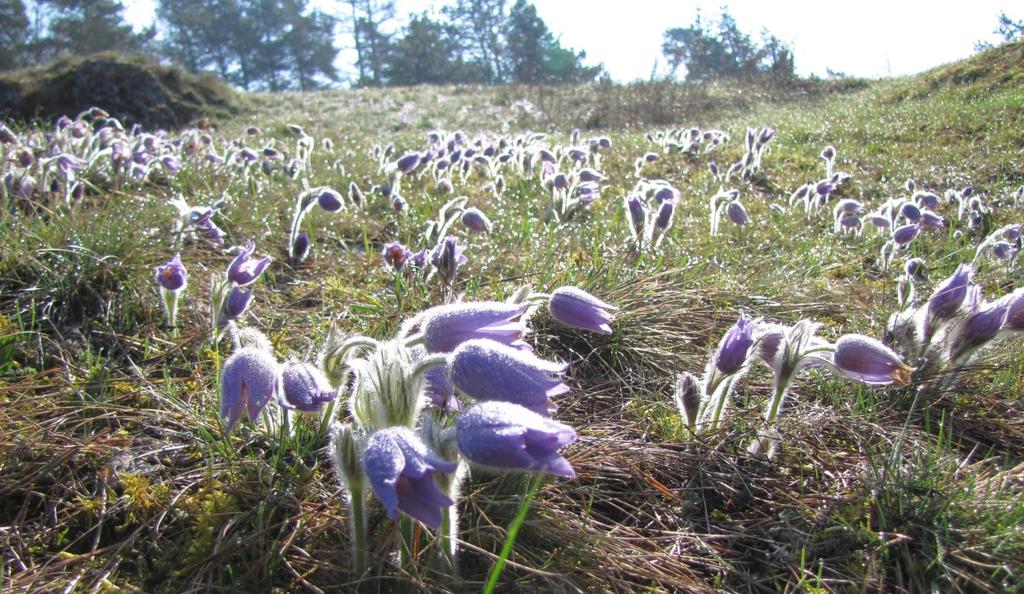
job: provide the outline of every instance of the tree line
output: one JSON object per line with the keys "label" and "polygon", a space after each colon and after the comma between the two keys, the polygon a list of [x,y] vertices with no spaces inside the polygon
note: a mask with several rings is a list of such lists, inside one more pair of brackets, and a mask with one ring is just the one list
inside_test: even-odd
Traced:
{"label": "tree line", "polygon": [[336,83],[343,77],[336,67],[339,39],[349,39],[355,55],[355,86],[413,85],[427,83],[545,83],[593,81],[602,71],[600,66],[585,66],[586,53],[563,47],[528,0],[453,0],[436,15],[416,14],[400,28],[394,0],[338,0],[324,10],[310,9],[307,0],[156,0],[156,23],[138,33],[124,21],[124,6],[117,0],[0,0],[0,71],[42,64],[65,55],[83,55],[108,50],[146,54],[195,72],[207,71],[246,90],[311,90]]}

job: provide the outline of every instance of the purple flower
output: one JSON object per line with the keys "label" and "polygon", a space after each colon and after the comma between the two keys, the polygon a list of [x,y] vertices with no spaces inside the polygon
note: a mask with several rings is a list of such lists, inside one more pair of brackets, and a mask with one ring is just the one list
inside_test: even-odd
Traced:
{"label": "purple flower", "polygon": [[478,233],[489,232],[491,228],[491,223],[484,213],[478,209],[474,208],[468,208],[463,212],[461,220],[462,224],[472,231]]}
{"label": "purple flower", "polygon": [[263,408],[277,392],[279,367],[273,355],[266,351],[252,347],[246,347],[238,350],[227,359],[222,370],[221,379],[221,418],[226,422],[225,431],[229,433],[244,413],[249,420],[255,420]]}
{"label": "purple flower", "polygon": [[638,239],[643,237],[646,221],[646,208],[638,195],[630,195],[625,198],[625,204],[627,212],[629,216],[630,227],[634,238]]}
{"label": "purple flower", "polygon": [[1016,250],[1016,247],[1012,243],[1005,241],[997,241],[992,246],[992,252],[995,257],[1002,260],[1007,260],[1011,258]]}
{"label": "purple flower", "polygon": [[575,478],[575,473],[568,461],[558,453],[558,449],[576,440],[578,435],[571,427],[551,420],[516,404],[495,401],[479,403],[469,408],[458,417],[456,424],[456,440],[460,453],[473,463],[502,470],[519,470],[535,472],[545,472],[568,478]]}
{"label": "purple flower", "polygon": [[995,337],[1002,327],[1007,316],[1009,302],[1002,300],[998,301],[976,308],[959,324],[957,332],[950,346],[950,359],[954,361],[976,350]]}
{"label": "purple flower", "polygon": [[945,221],[943,217],[930,210],[921,210],[921,216],[920,223],[923,228],[935,230],[943,228]]}
{"label": "purple flower", "polygon": [[428,353],[440,353],[451,352],[463,342],[476,338],[487,338],[515,347],[526,346],[520,340],[526,332],[526,324],[520,319],[529,307],[525,304],[511,304],[499,302],[476,302],[472,303],[461,303],[437,307],[427,314],[422,324],[423,343]]}
{"label": "purple flower", "polygon": [[926,263],[920,258],[916,257],[908,260],[905,264],[905,273],[907,277],[915,281],[920,282],[926,280]]}
{"label": "purple flower", "polygon": [[247,310],[252,298],[252,292],[235,285],[231,289],[224,303],[224,319],[228,321],[236,319],[242,315]]}
{"label": "purple flower", "polygon": [[916,224],[913,223],[901,226],[893,230],[892,235],[892,240],[898,245],[907,245],[916,237],[920,230],[920,227]]}
{"label": "purple flower", "polygon": [[849,378],[869,384],[909,384],[912,368],[903,363],[897,354],[879,341],[870,337],[858,334],[848,334],[838,338],[832,358],[833,365],[839,373]]}
{"label": "purple flower", "polygon": [[756,340],[758,349],[758,355],[761,360],[770,367],[774,367],[775,356],[789,328],[780,324],[771,323],[769,324],[759,324],[757,330],[757,336]]}
{"label": "purple flower", "polygon": [[383,504],[390,518],[397,520],[400,510],[433,529],[440,527],[442,509],[451,505],[455,502],[441,492],[434,480],[434,472],[451,473],[457,469],[457,463],[446,461],[426,446],[414,432],[404,427],[388,427],[374,433],[369,439],[363,457],[364,469],[374,491]]}
{"label": "purple flower", "polygon": [[917,205],[911,202],[905,202],[900,209],[900,214],[910,221],[915,223],[920,221],[922,216],[922,211]]}
{"label": "purple flower", "polygon": [[412,252],[400,243],[396,241],[391,243],[385,244],[382,251],[382,257],[385,263],[393,267],[396,272],[401,270],[406,261],[412,256]]}
{"label": "purple flower", "polygon": [[425,267],[428,261],[429,252],[425,247],[419,251],[411,255],[411,263],[413,267],[417,269],[421,269]]}
{"label": "purple flower", "polygon": [[673,187],[669,185],[664,185],[654,193],[654,199],[657,203],[661,204],[665,202],[676,202],[679,198],[679,192]]}
{"label": "purple flower", "polygon": [[613,319],[611,313],[619,309],[576,287],[566,286],[553,291],[548,302],[548,310],[552,317],[561,324],[571,327],[606,334],[611,334],[612,330],[609,324]]}
{"label": "purple flower", "polygon": [[11,145],[15,145],[19,143],[17,136],[4,124],[0,123],[0,143]]}
{"label": "purple flower", "polygon": [[404,174],[407,174],[414,170],[420,162],[422,156],[417,152],[408,152],[396,161],[395,165],[400,172]]}
{"label": "purple flower", "polygon": [[940,201],[939,198],[936,194],[929,192],[920,192],[915,197],[923,207],[930,209],[937,209]]}
{"label": "purple flower", "polygon": [[344,203],[340,194],[332,189],[325,189],[317,196],[317,202],[322,209],[328,212],[336,212],[342,210],[344,207]]}
{"label": "purple flower", "polygon": [[730,375],[739,372],[747,362],[749,351],[754,342],[753,333],[757,323],[741,313],[736,323],[723,335],[714,358],[717,369],[723,374]]}
{"label": "purple flower", "polygon": [[581,168],[577,174],[579,181],[584,182],[599,182],[607,179],[603,174],[591,168]]}
{"label": "purple flower", "polygon": [[531,353],[522,351],[491,340],[471,340],[461,344],[453,353],[451,359],[451,382],[462,392],[477,401],[503,401],[518,404],[538,414],[549,416],[555,407],[550,398],[569,392],[569,388],[559,377],[567,365],[540,359]]}
{"label": "purple flower", "polygon": [[307,233],[303,231],[295,239],[292,251],[295,261],[300,263],[304,261],[308,255],[311,247],[311,242]]}
{"label": "purple flower", "polygon": [[1019,288],[1001,299],[1006,302],[1007,307],[1007,311],[1002,330],[1009,331],[1024,331],[1024,288]]}
{"label": "purple flower", "polygon": [[286,364],[281,372],[283,393],[278,403],[284,408],[308,412],[316,412],[322,409],[324,405],[335,398],[336,392],[323,372],[318,368],[310,363],[293,361]]}
{"label": "purple flower", "polygon": [[440,244],[435,249],[431,258],[431,262],[445,282],[450,284],[454,283],[458,269],[469,260],[463,254],[465,248],[458,245],[457,238],[449,236]]}
{"label": "purple flower", "polygon": [[824,148],[820,154],[821,158],[827,161],[830,161],[834,159],[836,155],[836,150],[833,146],[829,145]]}
{"label": "purple flower", "polygon": [[187,272],[180,259],[180,255],[176,255],[166,264],[156,268],[156,280],[165,290],[174,292],[179,291],[185,286],[187,277]]}
{"label": "purple flower", "polygon": [[726,208],[727,215],[731,221],[737,225],[742,226],[747,224],[749,220],[747,212],[741,203],[734,199],[733,201],[729,202]]}
{"label": "purple flower", "polygon": [[654,228],[660,232],[666,231],[671,227],[674,211],[675,202],[671,201],[664,201],[661,205],[654,221]]}
{"label": "purple flower", "polygon": [[271,258],[268,256],[258,260],[250,258],[255,250],[255,245],[253,241],[249,240],[246,247],[235,257],[229,266],[227,274],[229,279],[240,286],[248,286],[256,281],[270,263]]}
{"label": "purple flower", "polygon": [[961,263],[953,275],[940,283],[936,288],[929,300],[927,305],[929,317],[936,320],[949,320],[959,311],[967,295],[969,283],[973,274],[973,269],[971,265],[966,263]]}

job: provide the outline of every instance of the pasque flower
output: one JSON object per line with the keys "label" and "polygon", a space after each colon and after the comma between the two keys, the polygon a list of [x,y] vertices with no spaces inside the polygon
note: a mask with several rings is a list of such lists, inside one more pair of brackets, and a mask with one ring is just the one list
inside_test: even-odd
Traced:
{"label": "pasque flower", "polygon": [[363,457],[363,465],[371,486],[391,519],[398,519],[398,512],[402,511],[433,529],[441,525],[441,510],[455,503],[439,489],[434,478],[434,472],[451,473],[457,469],[457,463],[446,461],[429,449],[411,429],[396,426],[382,429],[374,433],[368,440]]}
{"label": "pasque flower", "polygon": [[841,375],[869,384],[904,384],[909,383],[912,368],[906,365],[895,352],[876,339],[861,334],[848,334],[839,338],[835,345],[835,351],[832,357],[832,364]]}
{"label": "pasque flower", "polygon": [[470,461],[476,464],[505,471],[518,470],[549,473],[572,479],[575,473],[568,461],[558,453],[559,449],[577,439],[577,434],[571,427],[549,419],[521,406],[507,402],[492,401],[478,403],[460,414],[456,422],[456,439],[459,452]]}
{"label": "pasque flower", "polygon": [[961,359],[965,360],[974,352],[996,337],[1006,320],[1010,302],[1003,300],[999,300],[991,303],[976,307],[960,322],[949,346],[950,350],[950,360],[957,361]]}
{"label": "pasque flower", "polygon": [[476,401],[504,401],[518,404],[546,417],[555,407],[550,398],[569,392],[569,388],[559,377],[567,365],[541,359],[529,352],[522,351],[491,340],[477,339],[462,343],[451,356],[451,379],[456,388]]}
{"label": "pasque flower", "polygon": [[271,260],[270,255],[260,259],[253,259],[252,256],[255,250],[255,245],[253,241],[249,240],[246,247],[235,257],[229,266],[227,274],[229,279],[240,286],[246,286],[255,282],[267,267]]}
{"label": "pasque flower", "polygon": [[311,363],[294,361],[286,364],[281,372],[282,384],[282,393],[279,402],[282,407],[307,412],[315,412],[321,410],[325,404],[335,399],[336,392],[328,379],[320,369]]}
{"label": "pasque flower", "polygon": [[412,252],[402,244],[396,241],[391,243],[385,244],[382,251],[382,257],[385,263],[393,267],[395,271],[400,271],[408,259],[412,256]]}
{"label": "pasque flower", "polygon": [[525,346],[520,340],[526,332],[526,325],[521,319],[528,307],[526,304],[513,304],[498,302],[474,302],[448,305],[435,308],[427,314],[422,324],[423,345],[429,353],[443,353],[452,351],[465,341],[476,338],[486,338],[516,347]]}
{"label": "pasque flower", "polygon": [[606,334],[613,333],[609,324],[613,319],[611,312],[618,311],[618,308],[601,300],[594,296],[576,287],[566,286],[553,291],[548,302],[548,310],[552,317],[560,323],[570,327]]}
{"label": "pasque flower", "polygon": [[221,378],[221,416],[225,423],[225,432],[230,432],[243,415],[252,420],[256,419],[260,412],[277,392],[279,372],[278,363],[270,352],[252,347],[246,347],[238,350],[228,358],[223,367]]}
{"label": "pasque flower", "polygon": [[747,362],[749,351],[754,342],[753,333],[756,325],[755,321],[741,314],[736,322],[726,333],[720,342],[714,358],[716,368],[722,373],[728,375],[739,372]]}
{"label": "pasque flower", "polygon": [[176,292],[181,290],[185,287],[187,279],[187,271],[181,262],[180,255],[176,254],[170,261],[156,269],[156,280],[164,290]]}
{"label": "pasque flower", "polygon": [[928,316],[933,319],[941,321],[951,319],[960,309],[967,295],[969,283],[973,274],[973,269],[970,264],[961,263],[953,275],[946,279],[938,285],[929,300],[927,306]]}
{"label": "pasque flower", "polygon": [[463,255],[465,248],[458,245],[457,238],[449,236],[439,245],[435,249],[431,258],[431,262],[437,270],[439,274],[446,283],[454,283],[459,268],[468,261],[467,257]]}
{"label": "pasque flower", "polygon": [[489,232],[491,228],[491,223],[484,213],[478,209],[474,208],[468,208],[463,213],[461,218],[462,224],[472,231],[478,233]]}

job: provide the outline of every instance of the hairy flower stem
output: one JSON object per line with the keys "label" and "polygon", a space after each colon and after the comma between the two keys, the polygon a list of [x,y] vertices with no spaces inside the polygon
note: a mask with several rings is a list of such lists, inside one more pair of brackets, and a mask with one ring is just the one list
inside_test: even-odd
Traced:
{"label": "hairy flower stem", "polygon": [[367,568],[366,561],[367,540],[366,521],[364,506],[365,495],[363,486],[359,484],[349,484],[349,495],[350,523],[352,543],[352,560],[354,573],[360,576],[364,574]]}
{"label": "hairy flower stem", "polygon": [[177,291],[170,291],[160,286],[160,290],[165,311],[167,324],[169,328],[176,332],[177,327],[176,323],[176,319],[178,300],[179,295]]}
{"label": "hairy flower stem", "polygon": [[454,576],[457,571],[455,549],[455,535],[457,528],[457,513],[456,504],[445,508],[441,512],[442,516],[439,534],[439,540],[441,555],[442,570]]}

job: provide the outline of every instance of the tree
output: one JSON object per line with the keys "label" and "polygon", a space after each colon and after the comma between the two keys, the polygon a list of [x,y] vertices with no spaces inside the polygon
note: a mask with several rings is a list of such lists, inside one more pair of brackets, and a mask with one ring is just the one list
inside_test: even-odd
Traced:
{"label": "tree", "polygon": [[593,67],[585,67],[582,63],[586,56],[585,52],[576,52],[561,46],[559,41],[552,36],[545,23],[538,15],[534,6],[523,0],[517,0],[511,9],[508,18],[505,39],[511,82],[530,84],[578,82],[590,81],[597,77],[602,70],[601,66]]}
{"label": "tree", "polygon": [[513,82],[530,84],[539,83],[543,72],[545,45],[550,41],[550,34],[545,23],[538,16],[535,7],[524,0],[517,0],[510,11],[506,33],[507,53]]}
{"label": "tree", "polygon": [[300,11],[292,13],[289,31],[284,35],[283,44],[289,60],[292,77],[299,89],[304,91],[323,87],[322,77],[334,82],[340,78],[334,64],[338,52],[333,43],[335,23],[333,18],[319,11],[313,11],[306,15]]}
{"label": "tree", "polygon": [[425,14],[413,17],[405,29],[403,36],[394,43],[385,65],[385,76],[388,84],[393,85],[439,84],[453,81],[459,75],[458,71],[463,64],[459,49],[452,38],[451,33],[441,24],[432,20]]}
{"label": "tree", "polygon": [[333,44],[334,20],[318,11],[307,11],[306,0],[160,0],[157,10],[158,17],[165,32],[164,50],[169,57],[191,71],[213,70],[221,78],[247,89],[256,88],[274,91],[318,88],[326,80],[337,80],[338,76],[333,64],[337,51]]}
{"label": "tree", "polygon": [[384,82],[384,69],[393,33],[386,31],[395,18],[395,0],[343,0],[350,9],[349,27],[352,35],[357,56],[358,86],[381,86]]}
{"label": "tree", "polygon": [[671,75],[675,75],[680,66],[685,66],[687,81],[704,81],[717,78],[727,78],[768,76],[786,78],[795,76],[793,56],[791,50],[777,38],[765,30],[760,45],[754,42],[749,35],[739,29],[734,18],[723,8],[719,19],[708,27],[703,24],[699,11],[694,22],[688,27],[667,29],[663,37],[662,52],[671,67]]}
{"label": "tree", "polygon": [[455,40],[461,49],[463,57],[467,62],[478,64],[483,71],[485,82],[494,83],[503,80],[507,70],[505,56],[506,47],[502,33],[506,23],[505,7],[507,0],[456,0],[455,4],[443,8],[443,14],[448,18],[455,33]]}
{"label": "tree", "polygon": [[78,55],[85,55],[108,50],[127,51],[140,51],[146,41],[154,36],[155,30],[137,36],[123,18],[123,6],[116,0],[45,0],[55,8],[55,15],[49,27],[51,37],[60,53],[70,53]]}
{"label": "tree", "polygon": [[19,0],[0,0],[0,70],[13,69],[25,64],[28,40],[29,20],[23,2]]}

